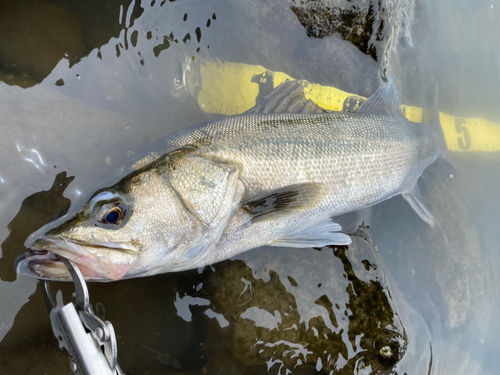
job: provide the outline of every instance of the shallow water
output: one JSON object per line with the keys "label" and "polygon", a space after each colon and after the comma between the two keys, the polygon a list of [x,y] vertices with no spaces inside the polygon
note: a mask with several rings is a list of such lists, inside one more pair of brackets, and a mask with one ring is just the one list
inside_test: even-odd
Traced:
{"label": "shallow water", "polygon": [[[0,370],[10,374],[70,374],[67,355],[58,349],[37,280],[15,276],[13,261],[24,250],[24,238],[110,174],[144,145],[172,132],[200,122],[240,111],[249,101],[229,87],[235,78],[201,69],[210,65],[239,74],[251,72],[259,87],[261,96],[272,89],[259,67],[366,97],[381,84],[380,74],[393,78],[404,104],[431,108],[437,81],[440,111],[465,118],[482,118],[500,125],[500,34],[498,1],[397,2],[341,1],[310,2],[220,1],[93,1],[80,5],[54,1],[5,2],[0,5],[0,192],[2,257],[0,261]],[[339,218],[352,233],[363,222],[370,227],[366,232],[380,252],[358,236],[349,248],[299,249],[261,248],[205,269],[90,286],[91,299],[98,313],[113,322],[119,343],[119,363],[128,374],[297,373],[497,374],[500,368],[499,312],[500,230],[499,154],[494,124],[478,146],[478,129],[455,122],[457,142],[464,150],[450,152],[456,171],[440,160],[426,171],[419,183],[426,203],[441,225],[431,230],[399,196],[372,208]],[[381,355],[380,349],[390,345],[393,355],[389,360]],[[70,301],[71,285],[56,283]]]}

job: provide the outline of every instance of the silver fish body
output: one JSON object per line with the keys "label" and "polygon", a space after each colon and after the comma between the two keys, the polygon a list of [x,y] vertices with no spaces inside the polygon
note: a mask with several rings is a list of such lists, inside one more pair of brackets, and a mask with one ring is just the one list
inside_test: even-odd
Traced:
{"label": "silver fish body", "polygon": [[172,142],[172,147],[199,142],[203,139],[210,139],[210,143],[196,152],[200,156],[238,166],[240,180],[245,187],[246,195],[251,197],[297,184],[314,183],[325,185],[326,191],[321,202],[291,217],[273,222],[255,223],[242,229],[227,231],[225,241],[219,244],[207,259],[208,263],[222,260],[252,248],[272,243],[278,232],[285,232],[302,227],[321,218],[332,217],[372,206],[396,195],[411,191],[424,170],[439,157],[439,147],[435,124],[412,123],[401,116],[379,113],[361,113],[285,114],[247,115],[234,116],[210,123]]}
{"label": "silver fish body", "polygon": [[[355,113],[248,113],[206,123],[159,140],[141,152],[94,194],[79,212],[71,212],[65,217],[40,229],[28,239],[26,245],[38,251],[46,250],[73,260],[83,268],[88,279],[105,280],[144,276],[165,272],[185,270],[224,260],[239,253],[264,245],[304,247],[332,244],[347,245],[351,240],[331,218],[346,213],[369,207],[399,194],[403,195],[422,218],[432,225],[435,221],[422,203],[416,182],[423,171],[441,155],[444,140],[439,125],[411,123],[399,114],[399,108],[392,83],[382,87]],[[18,268],[38,277],[49,278],[68,278],[55,259],[43,262],[28,256]]]}

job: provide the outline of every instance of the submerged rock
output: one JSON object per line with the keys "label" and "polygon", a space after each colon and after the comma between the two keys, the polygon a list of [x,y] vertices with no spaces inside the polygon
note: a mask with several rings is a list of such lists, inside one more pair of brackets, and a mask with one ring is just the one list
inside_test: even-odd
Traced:
{"label": "submerged rock", "polygon": [[[241,260],[225,262],[204,271],[205,281],[198,295],[210,301],[209,310],[223,317],[229,323],[224,326],[214,320],[207,323],[205,347],[208,373],[222,372],[226,374],[271,373],[286,374],[290,371],[297,375],[317,371],[328,373],[352,374],[357,368],[371,374],[390,373],[398,361],[404,356],[407,345],[407,336],[387,286],[384,274],[375,254],[364,241],[357,239],[351,247],[323,248],[318,256],[308,257],[308,252],[304,253],[304,260],[291,269],[288,263],[287,278],[275,271],[269,270],[267,280],[259,277],[258,273]],[[332,267],[327,263],[316,273],[331,277],[318,284],[316,276],[311,272],[315,262],[308,264],[308,258],[314,258],[320,262],[327,258],[337,266]],[[303,312],[304,308],[313,313]]]}

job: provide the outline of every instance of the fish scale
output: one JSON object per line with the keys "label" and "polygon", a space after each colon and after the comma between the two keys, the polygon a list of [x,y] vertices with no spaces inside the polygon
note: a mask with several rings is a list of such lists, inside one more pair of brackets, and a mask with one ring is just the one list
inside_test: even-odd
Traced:
{"label": "fish scale", "polygon": [[[211,144],[199,150],[199,154],[209,158],[241,166],[240,179],[251,194],[258,194],[264,191],[271,191],[290,185],[308,182],[323,183],[327,188],[327,192],[320,204],[308,210],[301,212],[300,216],[252,230],[234,234],[206,259],[206,263],[212,263],[240,253],[242,249],[251,248],[268,243],[267,233],[272,234],[303,225],[317,216],[336,216],[371,206],[413,188],[422,172],[439,157],[439,141],[436,137],[436,124],[412,123],[397,114],[346,114],[340,115],[327,113],[312,115],[290,114],[246,115],[235,116],[211,123],[199,129],[181,142],[192,142],[198,137],[211,137]],[[260,243],[256,238],[264,238]]]}
{"label": "fish scale", "polygon": [[[437,143],[427,125],[412,123],[401,117],[378,115],[345,115],[340,119],[333,114],[306,115],[296,114],[271,114],[267,115],[241,115],[211,123],[178,143],[189,143],[207,136],[212,139],[211,144],[199,150],[200,155],[242,166],[240,178],[249,190],[256,193],[265,190],[272,190],[288,185],[312,181],[326,184],[329,192],[324,200],[328,207],[336,206],[334,214],[340,214],[370,205],[412,187],[424,169],[438,157]],[[355,199],[345,200],[344,191],[354,185],[359,192],[367,191]],[[364,199],[371,191],[378,192],[382,184],[385,193],[373,200],[369,199],[361,206],[356,202]]]}
{"label": "fish scale", "polygon": [[[401,193],[418,215],[432,226],[436,220],[423,204],[416,182],[425,169],[444,153],[444,138],[438,123],[412,123],[399,114],[399,105],[392,82],[384,85],[354,113],[327,113],[298,96],[303,92],[300,81],[283,84],[246,114],[228,117],[192,127],[159,140],[142,150],[105,182],[82,207],[73,206],[66,215],[35,232],[26,242],[26,246],[38,250],[48,250],[82,265],[89,280],[104,280],[136,277],[195,268],[224,260],[248,250],[265,245],[292,247],[322,247],[328,245],[348,245],[352,240],[332,218],[345,213],[372,206]],[[60,268],[54,257],[45,261],[38,255],[20,262],[18,268],[38,277],[62,279]],[[284,107],[292,96],[294,109],[301,101],[311,113],[265,113],[267,108]],[[111,210],[120,211],[120,220],[103,221]]]}

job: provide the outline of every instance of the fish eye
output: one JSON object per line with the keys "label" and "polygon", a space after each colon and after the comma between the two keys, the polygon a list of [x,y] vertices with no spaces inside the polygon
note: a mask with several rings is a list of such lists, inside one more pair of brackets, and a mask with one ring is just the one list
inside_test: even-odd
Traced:
{"label": "fish eye", "polygon": [[102,207],[99,213],[98,217],[98,221],[105,224],[120,224],[124,218],[126,213],[126,209],[124,205],[120,203],[115,203],[113,204],[109,204]]}
{"label": "fish eye", "polygon": [[115,209],[112,210],[106,214],[105,218],[105,222],[114,224],[115,223],[119,220],[120,216],[120,213]]}

